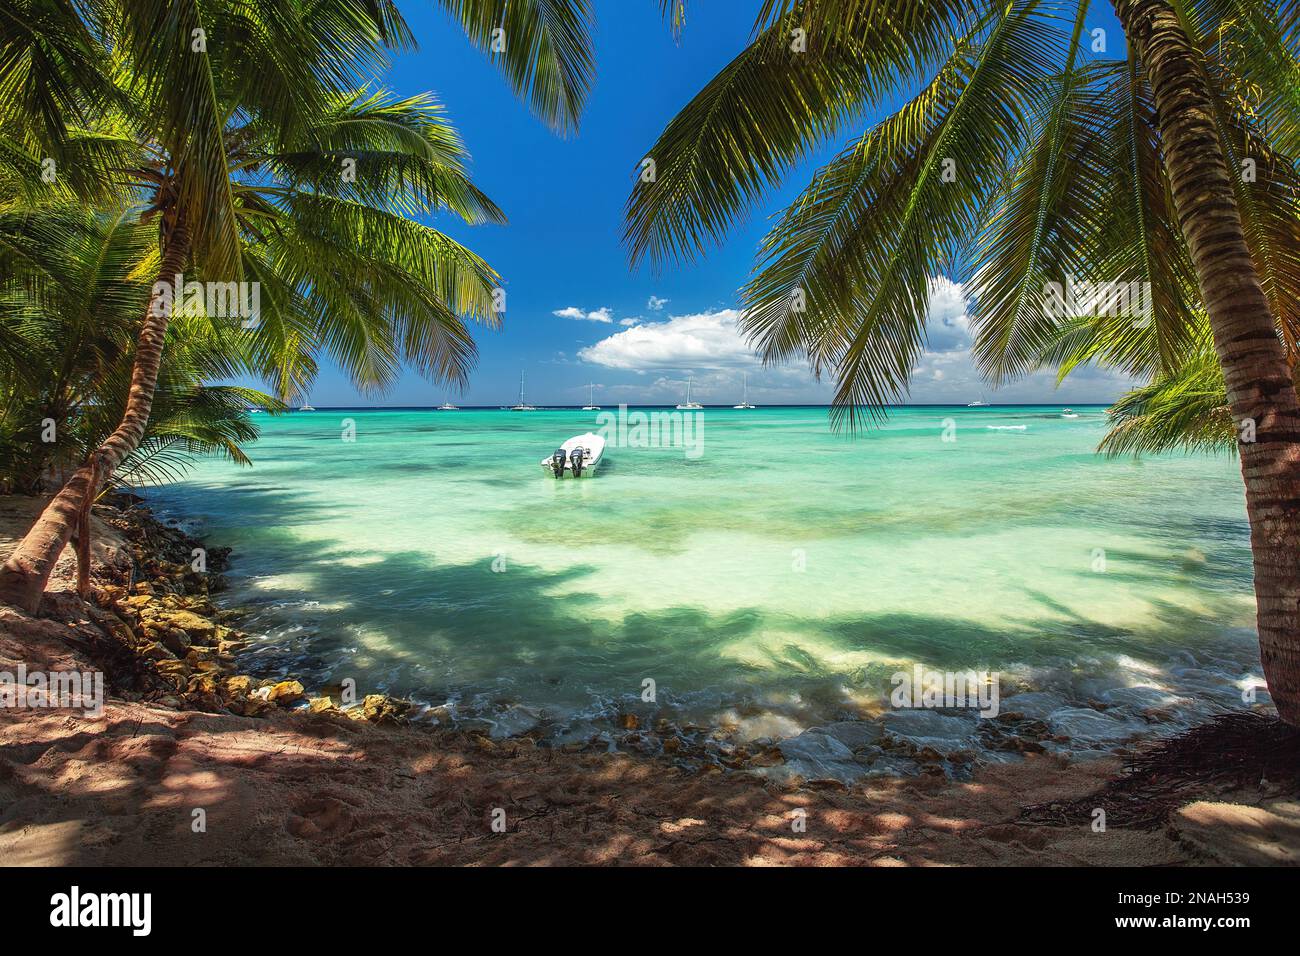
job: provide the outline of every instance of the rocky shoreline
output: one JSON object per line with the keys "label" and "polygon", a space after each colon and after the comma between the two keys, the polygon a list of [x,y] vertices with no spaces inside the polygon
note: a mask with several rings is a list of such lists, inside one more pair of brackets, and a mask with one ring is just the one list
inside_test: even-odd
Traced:
{"label": "rocky shoreline", "polygon": [[140,663],[125,682],[121,673],[110,674],[110,682],[126,700],[140,700],[167,706],[258,717],[278,708],[294,708],[305,703],[310,713],[340,711],[354,718],[383,723],[400,723],[411,705],[381,694],[367,695],[354,705],[344,707],[328,695],[309,697],[299,680],[260,679],[240,672],[235,658],[250,636],[236,626],[243,614],[237,609],[219,609],[211,598],[226,587],[222,572],[227,566],[230,548],[211,548],[177,528],[161,522],[135,496],[118,496],[117,501],[96,507],[97,516],[122,534],[132,559],[126,572],[96,569],[92,617]]}

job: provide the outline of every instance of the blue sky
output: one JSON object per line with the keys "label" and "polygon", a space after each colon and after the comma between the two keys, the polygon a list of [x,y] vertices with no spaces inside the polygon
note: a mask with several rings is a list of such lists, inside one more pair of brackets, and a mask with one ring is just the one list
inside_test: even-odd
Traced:
{"label": "blue sky", "polygon": [[[473,179],[507,212],[509,225],[468,227],[449,218],[434,223],[487,259],[505,279],[507,310],[501,331],[475,330],[480,356],[466,392],[450,396],[459,403],[488,406],[514,403],[522,369],[527,379],[527,399],[536,404],[580,404],[586,401],[586,382],[597,382],[597,403],[678,402],[687,376],[694,375],[696,399],[710,404],[738,402],[742,374],[748,374],[751,400],[761,404],[829,402],[831,383],[815,383],[804,367],[763,369],[734,332],[736,290],[745,280],[768,218],[795,194],[830,148],[793,173],[754,215],[701,263],[655,275],[645,268],[631,273],[621,238],[622,210],[639,163],[673,114],[745,46],[757,0],[697,0],[680,44],[674,43],[653,0],[597,0],[597,79],[578,133],[562,140],[537,121],[446,15],[429,0],[409,0],[401,5],[421,48],[396,60],[384,83],[403,94],[432,90],[442,101],[473,155]],[[989,400],[1015,402],[1106,402],[1123,392],[1122,379],[1090,372],[1055,391],[1052,376],[1039,376],[994,393],[981,386],[969,360],[960,288],[943,287],[933,303],[931,350],[919,365],[910,402],[967,402],[984,392]],[[446,390],[409,373],[381,400],[364,400],[338,371],[326,363],[310,396],[313,405],[428,405],[442,402]],[[1093,18],[1116,37],[1122,36],[1107,8]]]}

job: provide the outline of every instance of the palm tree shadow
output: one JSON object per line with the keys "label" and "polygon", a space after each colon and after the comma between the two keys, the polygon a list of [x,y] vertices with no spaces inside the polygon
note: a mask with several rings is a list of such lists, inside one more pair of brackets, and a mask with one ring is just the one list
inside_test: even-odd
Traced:
{"label": "palm tree shadow", "polygon": [[[1027,589],[1024,596],[1046,612],[1013,625],[994,626],[935,610],[888,614],[776,615],[758,606],[723,612],[669,601],[627,613],[613,613],[594,585],[584,585],[599,569],[580,560],[558,571],[492,558],[458,564],[440,558],[440,541],[420,550],[367,552],[336,538],[307,546],[283,525],[309,530],[331,518],[287,487],[201,489],[194,499],[215,515],[238,513],[242,527],[230,577],[237,587],[231,597],[250,612],[240,627],[259,635],[243,653],[240,666],[262,677],[298,676],[311,687],[326,687],[352,677],[360,693],[381,691],[434,704],[453,703],[463,714],[523,704],[539,712],[543,722],[564,722],[573,713],[612,715],[638,703],[645,679],[655,680],[661,712],[767,705],[780,699],[809,722],[888,694],[891,673],[912,660],[943,670],[990,669],[1027,688],[1053,674],[1073,684],[1080,669],[1094,671],[1101,681],[1116,679],[1121,658],[1178,691],[1179,679],[1171,667],[1214,663],[1243,673],[1258,665],[1257,650],[1249,633],[1230,635],[1195,612],[1152,598],[1153,622],[1138,630],[1118,628],[1074,610],[1048,593]],[[256,565],[281,571],[270,581],[252,578],[239,552],[256,549]],[[1233,595],[1209,595],[1227,608]],[[1226,620],[1227,610],[1209,617]]]}

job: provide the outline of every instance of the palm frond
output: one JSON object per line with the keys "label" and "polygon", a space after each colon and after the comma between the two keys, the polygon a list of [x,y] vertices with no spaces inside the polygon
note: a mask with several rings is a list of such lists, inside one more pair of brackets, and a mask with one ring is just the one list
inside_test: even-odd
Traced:
{"label": "palm frond", "polygon": [[575,132],[594,78],[593,32],[594,16],[589,0],[440,0],[441,5],[464,29],[469,40],[498,67],[516,94],[527,101],[536,115],[560,134]]}
{"label": "palm frond", "polygon": [[906,388],[912,368],[922,349],[932,278],[954,267],[965,240],[976,231],[978,215],[999,183],[1045,84],[1041,65],[1052,45],[1060,43],[1058,26],[1038,15],[1032,3],[1012,6],[960,42],[934,78],[919,94],[824,167],[763,241],[764,262],[741,293],[745,311],[741,324],[769,361],[782,361],[803,350],[816,371],[835,370],[839,384],[831,414],[834,422],[855,428],[860,414],[877,415],[881,405]]}
{"label": "palm frond", "polygon": [[771,24],[680,111],[646,154],[654,167],[643,166],[625,209],[624,239],[633,266],[647,260],[658,270],[671,260],[692,261],[721,239],[781,176],[819,144],[841,131],[868,103],[885,100],[916,82],[931,67],[944,62],[951,50],[952,36],[980,4],[937,2],[920,5],[900,0],[881,0],[848,30],[807,30],[807,48],[794,44],[791,33],[821,8],[814,2],[791,9]]}
{"label": "palm frond", "polygon": [[1231,415],[1222,373],[1212,348],[1205,348],[1184,362],[1178,369],[1126,394],[1107,410],[1112,427],[1097,449],[1108,456],[1154,454],[1175,451],[1236,454],[1238,434]]}
{"label": "palm frond", "polygon": [[446,120],[444,108],[429,94],[399,98],[384,90],[357,90],[340,99],[327,115],[314,122],[300,142],[292,142],[272,154],[249,153],[242,163],[244,168],[265,172],[284,188],[322,193],[413,216],[448,209],[471,224],[505,222],[503,212],[472,183],[467,172],[469,156],[456,129]]}

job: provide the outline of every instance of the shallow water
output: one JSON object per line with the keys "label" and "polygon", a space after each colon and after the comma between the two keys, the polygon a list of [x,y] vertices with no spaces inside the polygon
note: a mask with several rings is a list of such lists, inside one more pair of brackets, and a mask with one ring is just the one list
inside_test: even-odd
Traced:
{"label": "shallow water", "polygon": [[[1106,426],[1100,407],[1063,420],[1058,407],[894,409],[884,427],[852,440],[832,432],[824,408],[707,409],[698,458],[679,448],[611,447],[596,478],[558,481],[544,476],[538,461],[566,438],[594,427],[596,413],[576,411],[320,411],[263,419],[252,470],[203,461],[184,482],[150,492],[161,511],[190,519],[211,544],[235,548],[228,601],[257,609],[245,628],[265,633],[244,662],[269,674],[294,673],[321,685],[354,677],[359,691],[408,695],[503,734],[542,725],[548,737],[588,736],[621,710],[726,728],[735,739],[792,737],[819,725],[887,710],[891,674],[912,667],[999,672],[1003,711],[1018,710],[1071,737],[1065,750],[1105,748],[1132,736],[1177,729],[1220,709],[1242,706],[1241,689],[1260,680],[1243,494],[1236,461],[1197,456],[1108,461],[1093,454]],[[901,737],[976,746],[975,716],[906,712],[882,718]],[[341,440],[344,418],[355,421],[355,442]],[[647,679],[655,681],[655,703],[641,700]]]}

